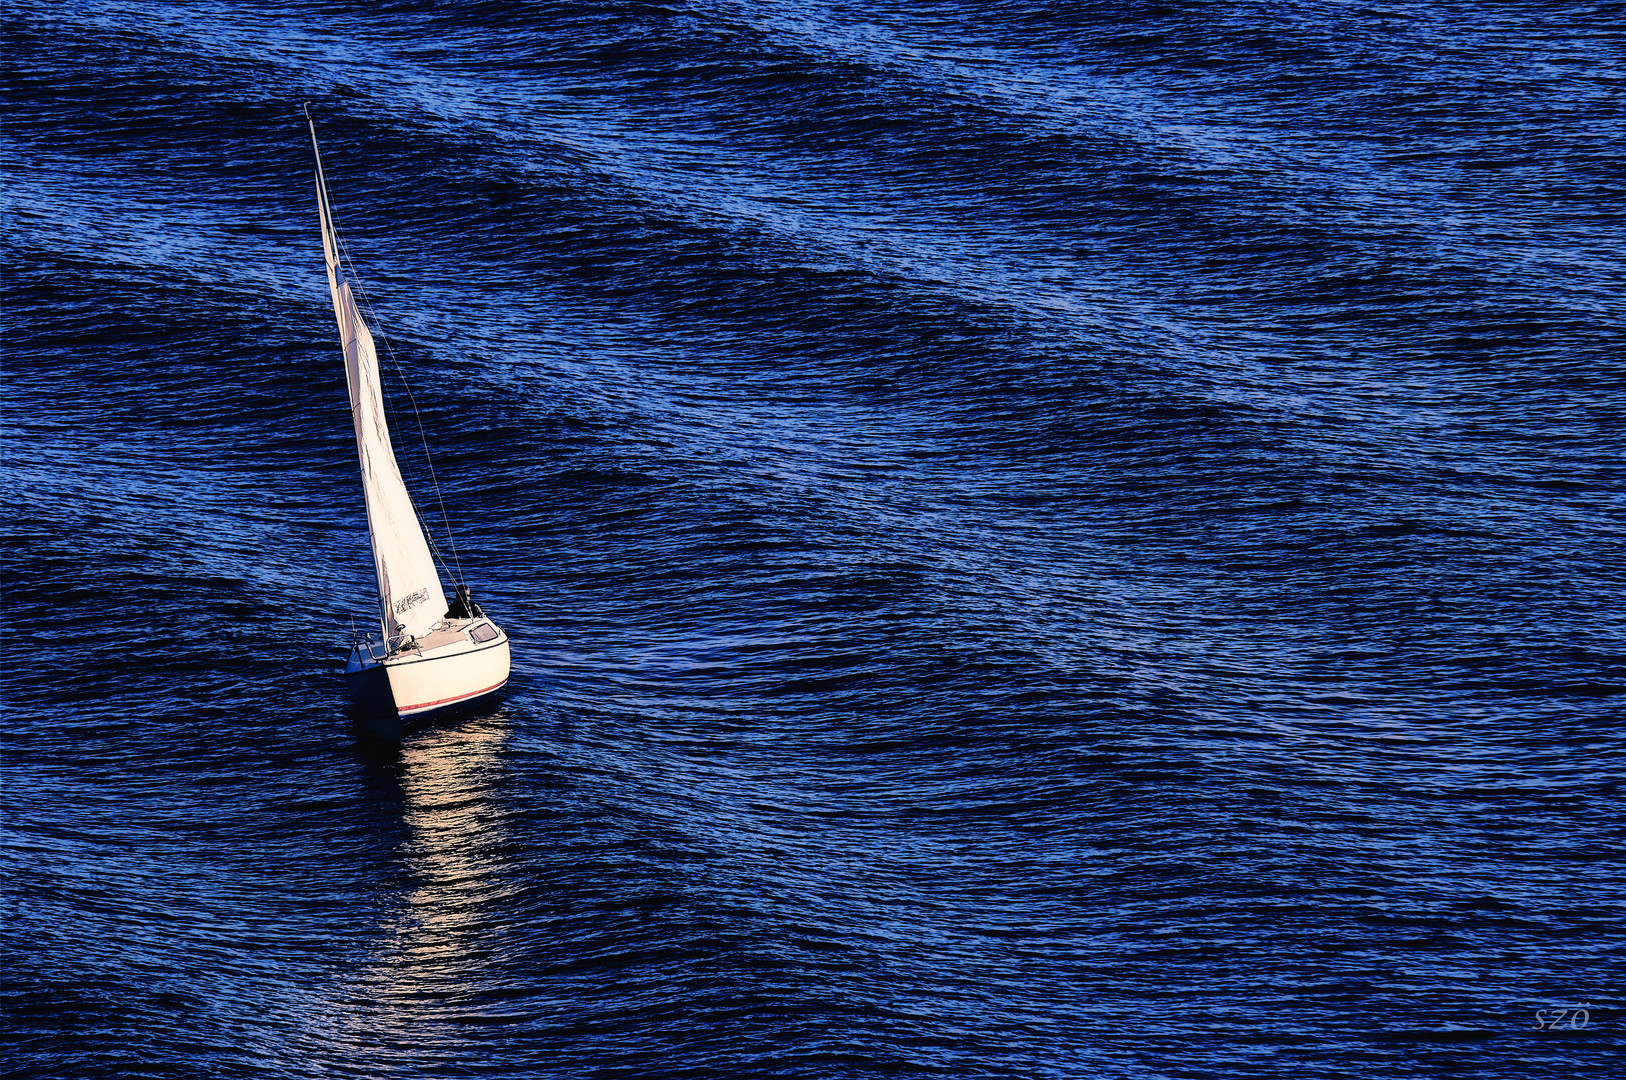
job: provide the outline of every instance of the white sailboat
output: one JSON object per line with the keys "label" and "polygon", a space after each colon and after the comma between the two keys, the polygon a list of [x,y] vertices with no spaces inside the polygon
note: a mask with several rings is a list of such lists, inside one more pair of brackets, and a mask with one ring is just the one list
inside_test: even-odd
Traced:
{"label": "white sailboat", "polygon": [[444,710],[466,706],[498,691],[510,677],[509,637],[471,599],[466,584],[458,584],[453,601],[446,600],[434,556],[399,470],[386,423],[375,343],[340,262],[340,245],[333,223],[315,130],[306,110],[315,156],[318,205],[328,276],[342,346],[379,596],[380,631],[354,643],[345,670],[350,697],[374,726],[383,718],[383,734],[398,734],[405,725]]}

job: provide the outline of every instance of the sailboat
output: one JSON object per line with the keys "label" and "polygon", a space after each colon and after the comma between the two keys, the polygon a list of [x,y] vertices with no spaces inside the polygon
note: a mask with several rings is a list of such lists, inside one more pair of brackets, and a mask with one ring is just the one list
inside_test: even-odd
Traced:
{"label": "sailboat", "polygon": [[316,164],[316,189],[328,278],[342,346],[378,591],[380,630],[354,642],[345,669],[348,694],[375,733],[394,736],[437,713],[470,705],[501,690],[511,673],[508,635],[473,601],[466,583],[457,584],[454,598],[448,601],[429,541],[399,470],[386,421],[375,342],[340,260],[341,246],[334,226],[314,123],[306,109]]}

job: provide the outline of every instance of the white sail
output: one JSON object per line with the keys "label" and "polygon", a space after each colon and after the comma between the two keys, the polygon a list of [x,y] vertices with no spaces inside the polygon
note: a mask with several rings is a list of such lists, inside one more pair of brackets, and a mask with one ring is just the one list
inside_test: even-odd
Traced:
{"label": "white sail", "polygon": [[[379,593],[381,621],[386,641],[423,635],[446,614],[446,602],[441,582],[420,521],[403,481],[394,454],[384,412],[375,342],[358,308],[352,289],[341,268],[318,148],[316,173],[319,209],[330,287],[342,345]],[[317,141],[311,124],[313,149]]]}

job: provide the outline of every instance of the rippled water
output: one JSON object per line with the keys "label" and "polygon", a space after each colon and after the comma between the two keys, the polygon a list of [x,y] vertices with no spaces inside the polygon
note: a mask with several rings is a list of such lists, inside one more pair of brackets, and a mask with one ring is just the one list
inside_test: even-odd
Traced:
{"label": "rippled water", "polygon": [[[1621,34],[1604,4],[641,3],[429,6],[17,4],[6,17],[5,583],[5,1065],[12,1076],[1582,1077],[1618,1065],[1626,533]],[[424,417],[467,576],[515,642],[515,678],[497,706],[381,749],[356,738],[339,673],[352,626],[375,611],[354,450],[323,276],[302,102],[320,125],[336,217]],[[396,424],[410,484],[428,490],[403,395]]]}

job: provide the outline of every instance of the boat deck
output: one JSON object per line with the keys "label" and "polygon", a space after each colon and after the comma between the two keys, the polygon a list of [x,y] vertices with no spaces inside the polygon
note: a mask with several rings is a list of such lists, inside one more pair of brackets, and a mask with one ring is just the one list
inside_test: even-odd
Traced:
{"label": "boat deck", "polygon": [[476,636],[472,631],[477,630],[480,624],[491,625],[485,617],[470,619],[445,620],[407,645],[387,653],[385,646],[375,635],[356,644],[352,651],[352,663],[358,663],[362,666],[428,656],[448,647],[459,645],[477,645],[489,640],[493,640],[501,634],[494,627],[487,635]]}
{"label": "boat deck", "polygon": [[455,642],[468,639],[468,627],[474,620],[458,620],[445,622],[425,635],[419,637],[410,645],[398,650],[396,655],[413,651],[430,652]]}

